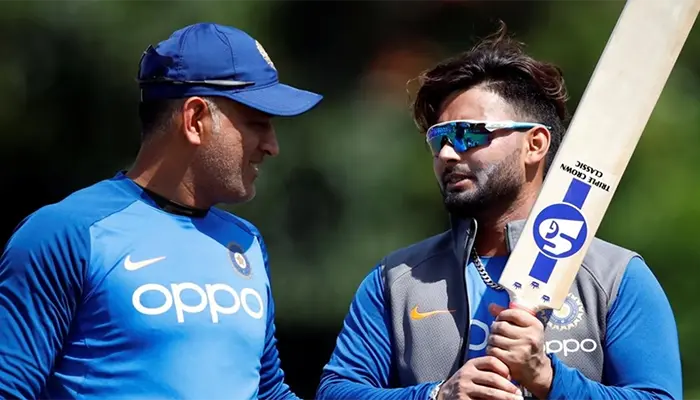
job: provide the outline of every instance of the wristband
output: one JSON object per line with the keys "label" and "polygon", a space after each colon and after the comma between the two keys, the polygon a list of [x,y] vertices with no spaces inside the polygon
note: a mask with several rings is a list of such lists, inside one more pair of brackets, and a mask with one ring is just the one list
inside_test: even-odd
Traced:
{"label": "wristband", "polygon": [[436,385],[433,388],[430,392],[429,395],[429,400],[437,400],[439,392],[441,388],[445,381],[443,381],[445,380],[441,381]]}

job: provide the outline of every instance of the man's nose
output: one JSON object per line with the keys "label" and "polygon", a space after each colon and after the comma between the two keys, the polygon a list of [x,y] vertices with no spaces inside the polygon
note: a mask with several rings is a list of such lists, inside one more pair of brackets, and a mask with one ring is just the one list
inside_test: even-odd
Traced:
{"label": "man's nose", "polygon": [[280,150],[275,130],[272,128],[264,135],[260,146],[263,151],[267,154],[271,156],[277,156]]}
{"label": "man's nose", "polygon": [[460,155],[454,148],[451,144],[445,143],[439,152],[437,156],[442,162],[447,163],[457,161],[461,159]]}

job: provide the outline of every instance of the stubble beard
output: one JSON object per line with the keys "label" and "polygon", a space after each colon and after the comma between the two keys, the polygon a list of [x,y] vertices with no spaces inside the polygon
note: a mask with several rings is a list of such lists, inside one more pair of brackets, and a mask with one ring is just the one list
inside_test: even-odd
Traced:
{"label": "stubble beard", "polygon": [[473,187],[467,190],[457,191],[449,191],[445,189],[446,185],[443,180],[441,187],[445,208],[451,214],[461,219],[475,218],[480,221],[493,219],[506,211],[517,199],[521,193],[523,185],[517,166],[520,154],[516,151],[498,163],[492,164],[477,171],[471,171]]}
{"label": "stubble beard", "polygon": [[242,155],[232,155],[223,148],[211,147],[200,153],[197,163],[199,175],[198,180],[204,191],[211,197],[215,204],[238,204],[247,202],[251,200],[255,197],[255,189],[252,183],[246,184],[246,170],[245,165],[242,165]]}

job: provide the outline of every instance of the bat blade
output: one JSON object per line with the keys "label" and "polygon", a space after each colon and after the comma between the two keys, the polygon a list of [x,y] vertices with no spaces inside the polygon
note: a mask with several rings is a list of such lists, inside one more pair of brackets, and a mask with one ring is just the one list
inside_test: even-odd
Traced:
{"label": "bat blade", "polygon": [[528,218],[499,281],[509,293],[512,307],[521,307],[535,313],[541,310],[561,308],[593,238],[609,205],[638,142],[700,10],[700,0],[628,0],[603,51]]}

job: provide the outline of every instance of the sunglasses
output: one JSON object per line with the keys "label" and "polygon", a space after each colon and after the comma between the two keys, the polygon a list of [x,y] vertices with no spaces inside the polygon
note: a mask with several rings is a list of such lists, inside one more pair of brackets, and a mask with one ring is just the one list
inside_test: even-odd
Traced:
{"label": "sunglasses", "polygon": [[166,71],[166,69],[172,67],[173,62],[170,57],[160,55],[154,48],[150,44],[141,56],[140,66],[143,62],[143,59],[147,56],[154,60],[154,65],[144,74],[149,74],[153,77],[140,77],[135,80],[142,86],[149,85],[164,85],[162,84],[176,85],[218,86],[228,88],[240,88],[252,86],[255,82],[242,81],[227,79],[214,79],[192,80],[178,80],[165,77],[159,75]]}
{"label": "sunglasses", "polygon": [[445,144],[449,142],[457,152],[464,152],[472,148],[488,144],[490,140],[490,134],[495,131],[503,129],[516,130],[531,129],[537,127],[543,127],[549,130],[552,129],[545,125],[537,123],[508,121],[487,121],[465,120],[456,120],[439,123],[434,125],[429,128],[426,134],[426,140],[433,155],[437,155]]}

